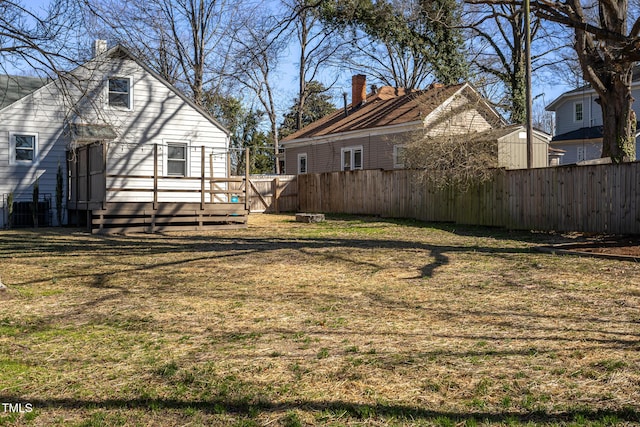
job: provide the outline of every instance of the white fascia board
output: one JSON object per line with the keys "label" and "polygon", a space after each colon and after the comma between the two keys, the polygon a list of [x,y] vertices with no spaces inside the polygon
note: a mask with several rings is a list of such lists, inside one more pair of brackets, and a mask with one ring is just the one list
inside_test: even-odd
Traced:
{"label": "white fascia board", "polygon": [[539,139],[543,139],[548,143],[550,143],[552,136],[548,134],[545,132],[534,129],[533,130],[533,134],[538,136],[541,138]]}
{"label": "white fascia board", "polygon": [[[596,95],[597,93],[593,87],[586,87],[581,90],[577,89],[573,89],[558,96],[558,97],[545,107],[545,111],[556,111],[557,107],[561,104],[568,101],[573,100],[582,99],[586,95]],[[640,88],[640,80],[636,80],[631,83],[631,89],[634,90]]]}
{"label": "white fascia board", "polygon": [[293,148],[310,145],[316,145],[331,142],[347,140],[361,137],[385,135],[418,130],[423,128],[423,124],[422,121],[415,121],[401,124],[384,126],[375,128],[357,130],[306,138],[296,139],[289,141],[281,141],[280,145],[286,148]]}
{"label": "white fascia board", "polygon": [[444,101],[429,114],[424,118],[423,122],[425,127],[454,101],[458,95],[462,94],[462,92],[466,89],[471,91],[478,97],[479,101],[484,103],[488,107],[490,111],[494,113],[495,117],[503,123],[506,123],[502,117],[473,86],[468,83],[464,83],[457,91]]}
{"label": "white fascia board", "polygon": [[425,127],[427,126],[430,121],[436,117],[445,109],[452,103],[456,96],[460,94],[466,87],[470,87],[467,82],[464,85],[448,98],[445,100],[437,107],[423,119],[423,123]]}

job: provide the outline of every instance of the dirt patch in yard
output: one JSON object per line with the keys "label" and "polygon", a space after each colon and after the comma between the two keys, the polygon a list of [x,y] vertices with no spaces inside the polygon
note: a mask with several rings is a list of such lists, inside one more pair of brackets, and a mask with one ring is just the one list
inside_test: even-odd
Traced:
{"label": "dirt patch in yard", "polygon": [[590,256],[607,257],[640,261],[640,236],[605,236],[587,237],[581,236],[579,242],[566,243],[552,246],[546,246],[540,249],[546,252],[562,252],[589,255]]}

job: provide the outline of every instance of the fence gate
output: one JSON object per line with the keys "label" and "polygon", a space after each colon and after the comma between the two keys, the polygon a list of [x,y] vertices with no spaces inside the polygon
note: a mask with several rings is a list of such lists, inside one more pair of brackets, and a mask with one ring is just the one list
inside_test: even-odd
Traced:
{"label": "fence gate", "polygon": [[249,178],[249,186],[248,191],[250,195],[250,212],[260,213],[263,212],[273,213],[286,212],[292,212],[298,210],[297,189],[297,179],[296,175],[254,175]]}

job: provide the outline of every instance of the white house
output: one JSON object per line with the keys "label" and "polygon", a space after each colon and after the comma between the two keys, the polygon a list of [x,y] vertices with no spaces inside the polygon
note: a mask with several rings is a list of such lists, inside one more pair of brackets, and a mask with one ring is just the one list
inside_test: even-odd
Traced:
{"label": "white house", "polygon": [[[208,114],[120,45],[106,50],[106,41],[95,41],[93,58],[61,78],[50,82],[4,76],[0,81],[0,227],[7,227],[10,211],[32,200],[33,188],[37,180],[44,210],[48,205],[50,211],[39,218],[51,225],[57,225],[56,198],[56,179],[59,164],[64,174],[62,223],[76,219],[90,224],[98,213],[103,221],[106,216],[125,211],[152,218],[154,227],[163,203],[197,204],[200,208],[200,226],[203,216],[213,215],[205,206],[216,201],[229,202],[227,184],[223,184],[220,198],[214,190],[214,180],[228,178],[227,154],[229,139],[228,131]],[[243,214],[242,210],[232,209],[234,217]],[[8,202],[10,196],[14,202],[10,209]],[[174,204],[170,211],[179,212]]]}
{"label": "white house", "polygon": [[[551,147],[566,151],[560,161],[561,164],[570,164],[600,158],[602,153],[602,132],[603,120],[601,106],[595,101],[599,97],[590,84],[564,93],[547,106],[545,110],[554,112],[556,116],[555,120],[556,124],[555,134],[551,142]],[[633,106],[636,116],[640,118],[640,67],[635,67],[632,85],[632,95],[635,100]],[[638,153],[638,138],[640,134],[636,134],[636,153]]]}

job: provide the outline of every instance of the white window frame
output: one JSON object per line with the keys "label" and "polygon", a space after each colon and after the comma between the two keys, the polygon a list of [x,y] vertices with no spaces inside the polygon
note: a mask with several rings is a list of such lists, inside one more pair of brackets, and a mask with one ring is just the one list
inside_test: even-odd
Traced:
{"label": "white window frame", "polygon": [[393,148],[393,164],[394,168],[399,169],[405,168],[405,164],[402,158],[401,157],[401,151],[404,151],[406,147],[402,144],[398,144],[400,145],[394,145]]}
{"label": "white window frame", "polygon": [[[117,110],[132,111],[134,103],[133,90],[133,81],[132,77],[118,76],[111,76],[106,79],[106,100],[107,106],[111,109]],[[110,99],[111,90],[110,89],[110,80],[128,80],[128,106],[114,105],[111,104]],[[117,93],[123,94],[126,92],[114,92]]]}
{"label": "white window frame", "polygon": [[[575,123],[580,123],[584,121],[584,112],[585,114],[584,107],[584,103],[581,101],[575,101],[573,105],[573,119]],[[580,107],[580,119],[578,119],[578,113],[577,109],[579,105]]]}
{"label": "white window frame", "polygon": [[[39,137],[38,133],[30,132],[10,132],[9,135],[10,146],[9,163],[12,165],[34,165],[38,164],[39,160]],[[33,137],[33,153],[32,160],[18,160],[16,154],[17,147],[16,138],[21,136]]]}
{"label": "white window frame", "polygon": [[584,146],[580,145],[578,147],[577,145],[576,160],[578,162],[580,162],[586,160],[586,149]]}
{"label": "white window frame", "polygon": [[[190,155],[190,143],[186,141],[168,141],[164,142],[166,153],[163,157],[164,161],[164,169],[166,172],[166,176],[173,177],[186,177],[190,176],[190,165],[189,161]],[[175,147],[179,146],[184,148],[185,159],[184,160],[184,174],[171,174],[169,171],[169,165],[170,161],[176,161],[180,159],[173,159],[169,158],[169,147]]]}
{"label": "white window frame", "polygon": [[[341,150],[341,171],[350,170],[362,170],[364,166],[364,153],[363,146],[362,145],[358,146],[343,147]],[[352,167],[355,163],[355,153],[360,150],[360,167]],[[345,152],[349,152],[349,168],[345,169],[346,165],[345,164]]]}
{"label": "white window frame", "polygon": [[[297,156],[297,173],[300,174],[307,174],[308,172],[308,156],[306,152],[304,153],[299,153]],[[302,162],[301,162],[304,158],[304,171],[302,167]]]}

